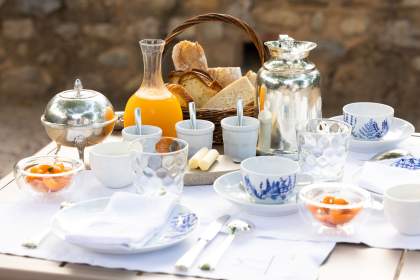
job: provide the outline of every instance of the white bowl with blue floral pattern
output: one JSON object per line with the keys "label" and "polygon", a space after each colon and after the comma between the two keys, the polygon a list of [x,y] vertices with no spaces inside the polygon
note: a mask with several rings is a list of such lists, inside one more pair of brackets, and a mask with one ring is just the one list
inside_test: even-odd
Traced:
{"label": "white bowl with blue floral pattern", "polygon": [[388,132],[392,124],[392,120],[394,115],[394,109],[390,106],[385,104],[370,102],[357,102],[348,104],[343,107],[343,111],[344,121],[352,126],[352,136],[357,139],[371,141],[376,141],[382,139]]}
{"label": "white bowl with blue floral pattern", "polygon": [[284,203],[293,194],[296,183],[296,175],[299,169],[298,163],[288,158],[276,156],[261,156],[257,157],[251,157],[241,162],[241,167],[240,167],[243,186],[248,195],[257,203],[273,204],[278,203]]}
{"label": "white bowl with blue floral pattern", "polygon": [[[353,152],[364,153],[372,155],[376,153],[383,152],[394,148],[407,139],[415,132],[414,126],[409,122],[405,120],[398,118],[394,117],[392,120],[392,124],[388,132],[385,136],[380,139],[376,141],[369,141],[358,139],[352,137],[350,140],[350,144],[349,149]],[[330,118],[336,120],[343,120],[343,115]]]}

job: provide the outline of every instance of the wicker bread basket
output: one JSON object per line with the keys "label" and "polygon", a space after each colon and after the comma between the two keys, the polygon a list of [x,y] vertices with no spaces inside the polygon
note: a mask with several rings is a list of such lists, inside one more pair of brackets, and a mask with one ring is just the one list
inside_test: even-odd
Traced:
{"label": "wicker bread basket", "polygon": [[[164,53],[168,51],[168,47],[174,40],[177,36],[190,27],[206,22],[221,22],[230,24],[236,26],[241,29],[246,33],[257,50],[261,64],[263,64],[267,55],[266,50],[262,42],[251,27],[243,21],[230,15],[214,13],[207,13],[209,14],[198,15],[187,20],[183,23],[176,27],[169,33],[165,39],[166,43]],[[236,113],[236,109],[233,108],[228,110],[208,109],[197,109],[197,118],[212,121],[215,125],[215,130],[213,136],[213,142],[216,144],[223,144],[222,130],[220,122],[223,118],[237,114]],[[249,116],[255,116],[257,112],[256,108],[256,104],[249,104],[244,107],[244,115]],[[188,108],[183,108],[183,113],[184,119],[188,119],[189,115]]]}

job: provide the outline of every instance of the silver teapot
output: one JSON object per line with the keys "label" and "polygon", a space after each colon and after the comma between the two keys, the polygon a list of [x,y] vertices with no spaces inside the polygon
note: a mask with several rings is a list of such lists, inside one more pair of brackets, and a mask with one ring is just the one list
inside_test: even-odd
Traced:
{"label": "silver teapot", "polygon": [[306,41],[296,41],[287,35],[280,35],[278,40],[264,42],[268,48],[271,56],[264,64],[258,72],[257,83],[258,83],[257,98],[259,111],[265,111],[264,116],[270,115],[271,125],[271,138],[267,139],[269,144],[265,145],[266,149],[262,150],[258,149],[258,154],[282,154],[296,157],[297,153],[297,141],[296,132],[299,128],[304,126],[308,120],[315,118],[321,118],[322,114],[322,105],[320,87],[320,74],[313,63],[307,59],[309,52],[317,46],[315,43]]}
{"label": "silver teapot", "polygon": [[83,89],[81,81],[77,79],[74,85],[74,89],[64,91],[57,94],[50,100],[45,109],[44,113],[41,117],[41,121],[49,137],[58,144],[57,152],[62,145],[64,146],[77,147],[80,159],[84,160],[84,147],[96,144],[104,140],[108,135],[112,133],[117,117],[110,101],[102,94],[93,90]]}

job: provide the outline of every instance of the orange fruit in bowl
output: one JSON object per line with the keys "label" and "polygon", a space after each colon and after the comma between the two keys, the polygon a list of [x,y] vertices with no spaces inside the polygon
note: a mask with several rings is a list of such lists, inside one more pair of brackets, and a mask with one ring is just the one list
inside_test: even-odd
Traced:
{"label": "orange fruit in bowl", "polygon": [[[49,177],[45,175],[52,174],[58,174],[72,170],[68,167],[65,167],[63,163],[57,163],[51,165],[47,164],[43,164],[35,165],[26,169],[32,174],[26,177],[26,182],[31,185],[33,189],[39,192],[56,192],[68,186],[71,182],[72,175],[62,176],[51,176]],[[38,176],[35,174],[41,174],[44,176]]]}

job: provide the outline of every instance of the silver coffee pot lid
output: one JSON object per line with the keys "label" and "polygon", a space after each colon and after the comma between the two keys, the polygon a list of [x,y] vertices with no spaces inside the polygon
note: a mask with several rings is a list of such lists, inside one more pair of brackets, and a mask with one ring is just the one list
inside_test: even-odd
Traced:
{"label": "silver coffee pot lid", "polygon": [[280,34],[278,40],[272,41],[268,41],[264,43],[268,48],[270,52],[271,56],[284,58],[287,59],[300,59],[304,58],[308,56],[310,51],[316,48],[317,44],[313,42],[305,41],[298,41],[289,36],[284,34]]}
{"label": "silver coffee pot lid", "polygon": [[84,89],[80,80],[77,78],[74,84],[74,89],[64,91],[57,94],[49,101],[45,109],[42,119],[45,122],[62,125],[71,126],[90,126],[96,124],[100,124],[114,120],[115,116],[113,107],[110,101],[101,93],[93,90]]}

